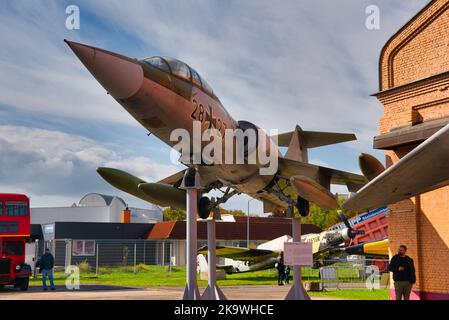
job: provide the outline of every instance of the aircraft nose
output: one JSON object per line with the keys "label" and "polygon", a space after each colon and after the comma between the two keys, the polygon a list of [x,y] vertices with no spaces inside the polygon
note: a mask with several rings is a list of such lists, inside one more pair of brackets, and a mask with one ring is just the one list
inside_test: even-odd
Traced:
{"label": "aircraft nose", "polygon": [[144,76],[142,67],[134,60],[128,57],[98,48],[66,40],[64,40],[89,71],[107,91],[110,94],[115,98],[120,99],[125,99],[130,97],[136,93],[142,85]]}

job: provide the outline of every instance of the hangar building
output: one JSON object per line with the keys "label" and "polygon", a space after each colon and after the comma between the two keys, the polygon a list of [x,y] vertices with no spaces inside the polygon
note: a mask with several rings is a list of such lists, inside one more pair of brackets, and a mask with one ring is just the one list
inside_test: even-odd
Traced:
{"label": "hangar building", "polygon": [[[392,165],[411,150],[449,122],[449,0],[433,0],[389,39],[381,51],[379,63],[379,72],[380,92],[374,94],[384,107],[384,114],[379,123],[380,134],[374,138],[374,148],[385,150],[387,166]],[[445,187],[389,206],[388,227],[391,254],[395,254],[398,246],[404,243],[408,248],[408,255],[414,259],[417,272],[417,281],[413,289],[412,299],[449,299],[449,223],[449,187]],[[394,290],[390,290],[393,299]]]}
{"label": "hangar building", "polygon": [[[124,200],[120,197],[100,194],[96,193],[88,193],[78,203],[68,207],[57,207],[31,208],[31,224],[40,224],[44,226],[58,222],[110,222],[117,223],[121,222],[122,212],[127,206]],[[150,209],[133,208],[129,208],[131,215],[131,223],[154,223],[162,221],[162,209],[156,205],[148,204]]]}

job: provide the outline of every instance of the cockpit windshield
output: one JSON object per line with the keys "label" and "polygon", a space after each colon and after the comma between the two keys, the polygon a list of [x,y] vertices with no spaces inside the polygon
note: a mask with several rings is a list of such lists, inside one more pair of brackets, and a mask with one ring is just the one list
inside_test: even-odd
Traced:
{"label": "cockpit windshield", "polygon": [[143,60],[144,62],[149,64],[165,72],[170,73],[170,69],[168,65],[161,57],[156,56],[154,57],[147,58]]}
{"label": "cockpit windshield", "polygon": [[178,76],[189,80],[191,79],[189,67],[184,63],[176,59],[175,59],[168,57],[163,57],[165,61],[169,64],[172,73]]}
{"label": "cockpit windshield", "polygon": [[201,88],[210,95],[215,97],[213,90],[209,84],[193,69],[183,62],[179,60],[169,57],[163,57],[155,56],[148,58],[144,59],[143,62],[148,64],[161,70],[168,73],[172,72],[171,73],[177,76],[185,79],[192,82],[192,83]]}
{"label": "cockpit windshield", "polygon": [[209,84],[202,78],[201,81],[202,79],[202,85],[204,90],[208,93],[212,95],[214,95],[213,90]]}

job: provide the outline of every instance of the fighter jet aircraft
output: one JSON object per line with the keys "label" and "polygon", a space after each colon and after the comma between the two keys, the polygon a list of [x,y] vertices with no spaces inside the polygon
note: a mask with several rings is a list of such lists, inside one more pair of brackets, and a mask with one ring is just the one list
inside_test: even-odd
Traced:
{"label": "fighter jet aircraft", "polygon": [[[312,250],[313,254],[314,268],[330,265],[339,261],[349,255],[361,255],[369,257],[381,257],[388,258],[388,239],[381,239],[355,245],[351,245],[351,240],[355,238],[358,234],[363,234],[364,231],[353,229],[344,215],[340,211],[339,216],[346,227],[343,229],[335,231],[329,230],[314,234],[306,234],[301,237],[301,242],[312,243]],[[224,270],[228,273],[247,272],[273,268],[279,255],[283,250],[285,242],[291,242],[292,238],[287,235],[283,236],[264,243],[253,249],[249,248],[222,246],[216,248],[217,257],[226,258],[229,263],[217,267]],[[202,255],[206,255],[208,251],[207,245],[198,250],[198,254]]]}
{"label": "fighter jet aircraft", "polygon": [[[195,122],[201,122],[201,133],[212,127],[223,133],[226,129],[257,130],[257,126],[247,121],[237,121],[228,113],[211,87],[199,73],[184,62],[168,57],[156,56],[139,60],[91,46],[64,40],[85,66],[113,98],[145,128],[172,148],[176,143],[169,138],[173,130],[181,128],[187,130],[192,136]],[[236,194],[244,193],[263,202],[265,212],[281,213],[292,212],[294,207],[298,208],[300,214],[304,216],[309,213],[309,201],[313,202],[325,209],[332,209],[338,206],[336,198],[330,191],[330,184],[342,184],[347,186],[350,192],[355,192],[367,182],[365,176],[315,165],[308,163],[307,149],[332,144],[355,140],[355,134],[304,131],[298,125],[294,131],[277,135],[278,147],[289,147],[285,155],[278,153],[278,168],[273,174],[259,175],[260,163],[228,164],[208,164],[202,163],[195,165],[201,177],[203,186],[202,195],[213,189],[224,190],[223,196],[211,202],[209,198],[200,195],[198,205],[199,216],[203,218],[207,217],[210,211]],[[97,168],[98,173],[108,182],[117,188],[139,198],[161,206],[168,206],[184,209],[186,200],[185,190],[180,188],[185,169],[158,182],[148,182],[121,170],[110,168]],[[274,146],[273,137],[266,135],[257,139],[257,147],[265,145]],[[189,167],[194,166],[182,155],[179,161]],[[245,145],[245,158],[250,152],[249,147]],[[190,159],[195,155],[186,155]]]}

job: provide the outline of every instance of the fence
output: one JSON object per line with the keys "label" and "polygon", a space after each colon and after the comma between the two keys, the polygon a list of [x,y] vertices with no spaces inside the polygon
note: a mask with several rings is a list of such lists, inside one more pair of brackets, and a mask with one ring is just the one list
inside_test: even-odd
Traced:
{"label": "fence", "polygon": [[321,261],[325,266],[318,269],[306,268],[302,268],[302,279],[307,282],[314,282],[319,283],[320,289],[324,290],[329,289],[352,289],[359,288],[363,289],[367,288],[367,284],[371,284],[371,288],[376,288],[376,283],[380,286],[377,288],[389,288],[389,280],[388,259],[367,259],[363,257],[360,257],[354,261],[327,260]]}
{"label": "fence", "polygon": [[[108,271],[112,268],[116,268],[126,272],[136,272],[141,264],[147,265],[166,266],[170,269],[173,266],[185,265],[185,240],[167,240],[163,241],[147,240],[81,240],[60,239],[42,242],[38,242],[33,256],[40,256],[46,247],[50,248],[55,257],[55,270],[61,270],[70,265],[78,265],[82,272],[91,272],[97,275]],[[354,259],[348,261],[336,260],[330,260],[318,261],[326,267],[316,268],[302,267],[302,281],[319,283],[321,289],[366,288],[367,281],[379,281],[381,288],[388,288],[389,275],[388,270],[388,259],[368,259],[354,256]],[[226,245],[242,246],[247,243],[219,243],[219,245]],[[198,247],[205,245],[206,241],[198,241]],[[379,274],[373,274],[373,266],[377,267]]]}
{"label": "fence", "polygon": [[58,270],[70,265],[77,265],[82,267],[84,271],[88,270],[97,274],[106,268],[122,268],[123,271],[136,271],[136,267],[140,264],[166,266],[180,265],[185,264],[185,243],[181,241],[125,240],[81,240],[60,239],[37,243],[34,256],[40,256],[43,252],[45,247],[51,250],[55,258],[55,269]]}

